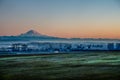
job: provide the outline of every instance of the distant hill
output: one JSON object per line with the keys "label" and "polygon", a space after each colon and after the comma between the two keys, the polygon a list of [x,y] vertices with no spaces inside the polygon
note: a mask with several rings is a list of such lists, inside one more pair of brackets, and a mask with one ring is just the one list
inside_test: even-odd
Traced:
{"label": "distant hill", "polygon": [[42,40],[46,39],[47,41],[47,39],[51,40],[56,39],[56,40],[60,39],[64,39],[66,38],[61,38],[52,36],[44,35],[34,30],[30,30],[26,32],[16,36],[2,36],[0,37],[0,41],[25,41],[38,40]]}
{"label": "distant hill", "polygon": [[38,40],[96,40],[94,41],[100,40],[98,41],[102,40],[100,41],[109,40],[115,40],[120,41],[120,39],[114,39],[100,38],[68,38],[70,39],[66,38],[63,38],[51,36],[45,35],[38,32],[34,30],[30,30],[26,32],[16,36],[0,36],[0,41],[28,41],[35,40],[33,41]]}

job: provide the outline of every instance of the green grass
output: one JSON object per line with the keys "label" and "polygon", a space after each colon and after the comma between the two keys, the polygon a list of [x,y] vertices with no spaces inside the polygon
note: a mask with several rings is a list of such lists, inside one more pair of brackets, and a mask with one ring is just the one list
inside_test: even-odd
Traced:
{"label": "green grass", "polygon": [[120,80],[120,52],[82,52],[78,53],[64,54],[50,55],[46,55],[32,56],[28,56],[6,57],[0,58],[0,80],[64,80],[62,79],[67,80]]}

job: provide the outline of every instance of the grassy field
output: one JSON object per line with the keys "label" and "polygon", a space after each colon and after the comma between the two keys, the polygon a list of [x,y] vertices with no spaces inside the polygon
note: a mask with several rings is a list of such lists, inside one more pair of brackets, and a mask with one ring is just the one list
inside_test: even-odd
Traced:
{"label": "grassy field", "polygon": [[0,80],[120,80],[120,52],[78,52],[80,53],[62,54],[46,55],[42,55],[36,56],[38,55],[32,56],[23,56],[5,57],[1,57],[0,60]]}

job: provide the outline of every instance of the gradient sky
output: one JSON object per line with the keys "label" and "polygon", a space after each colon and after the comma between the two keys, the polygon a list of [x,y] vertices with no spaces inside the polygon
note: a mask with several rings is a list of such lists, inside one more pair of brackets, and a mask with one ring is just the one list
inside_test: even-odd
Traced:
{"label": "gradient sky", "polygon": [[43,34],[54,36],[63,37],[71,38],[69,37],[88,38],[119,38],[120,40],[120,0],[0,0],[0,35],[17,35],[21,33],[23,33],[31,29],[35,30]]}

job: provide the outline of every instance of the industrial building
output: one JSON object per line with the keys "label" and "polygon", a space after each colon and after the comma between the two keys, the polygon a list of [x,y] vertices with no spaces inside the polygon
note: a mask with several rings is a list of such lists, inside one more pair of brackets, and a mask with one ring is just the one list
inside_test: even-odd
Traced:
{"label": "industrial building", "polygon": [[60,43],[44,42],[39,43],[41,42],[31,42],[29,43],[16,43],[12,44],[8,47],[0,47],[0,52],[7,52],[5,51],[10,52],[67,52],[78,51],[93,50],[91,51],[95,50],[99,50],[97,51],[104,50],[111,51],[116,50],[116,51],[120,50],[120,43]]}

